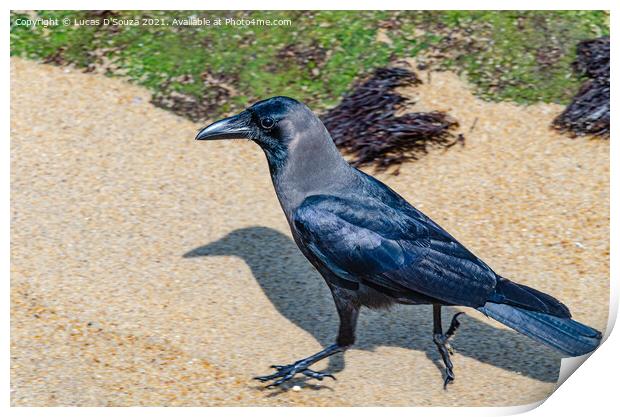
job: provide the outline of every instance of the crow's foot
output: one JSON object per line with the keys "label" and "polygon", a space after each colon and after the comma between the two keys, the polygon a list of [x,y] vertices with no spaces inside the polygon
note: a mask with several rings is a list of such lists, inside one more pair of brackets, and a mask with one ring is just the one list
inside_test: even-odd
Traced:
{"label": "crow's foot", "polygon": [[290,365],[272,365],[271,367],[278,371],[270,375],[254,377],[254,379],[264,382],[276,379],[276,381],[266,386],[268,388],[276,387],[291,379],[297,374],[302,374],[308,377],[316,379],[320,381],[327,377],[334,379],[336,379],[332,374],[314,371],[308,368],[309,364],[303,360]]}
{"label": "crow's foot", "polygon": [[458,318],[459,315],[464,314],[464,312],[459,312],[453,316],[450,326],[445,334],[437,333],[433,335],[433,340],[437,347],[444,363],[446,370],[443,387],[446,389],[448,384],[453,382],[455,378],[453,370],[453,365],[449,356],[454,354],[454,349],[448,342],[455,334],[460,325]]}
{"label": "crow's foot", "polygon": [[446,389],[447,385],[453,382],[455,377],[453,370],[453,365],[450,359],[450,355],[452,354],[453,350],[451,346],[447,343],[447,339],[445,335],[441,334],[433,334],[433,340],[437,347],[444,363],[446,369],[443,388]]}

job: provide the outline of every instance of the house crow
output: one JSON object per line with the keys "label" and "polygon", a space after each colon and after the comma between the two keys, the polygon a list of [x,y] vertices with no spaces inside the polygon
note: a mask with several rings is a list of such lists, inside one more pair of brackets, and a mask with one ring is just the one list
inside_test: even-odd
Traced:
{"label": "house crow", "polygon": [[573,320],[568,308],[552,296],[502,277],[432,220],[383,183],[348,164],[338,151],[329,133],[316,115],[305,105],[293,99],[279,96],[258,102],[239,114],[214,123],[198,132],[197,140],[247,138],[258,144],[265,153],[275,191],[299,249],[320,273],[331,291],[340,319],[340,325],[335,343],[313,355],[285,366],[274,366],[274,374],[258,377],[259,381],[271,381],[270,386],[278,386],[298,374],[320,380],[333,375],[309,369],[314,363],[336,353],[345,351],[354,344],[357,319],[361,306],[378,309],[395,304],[427,304],[433,307],[433,339],[445,366],[444,388],[454,380],[449,341],[459,326],[458,313],[452,319],[447,332],[442,329],[441,306],[462,306],[474,308],[523,334],[552,347],[569,356],[580,356],[593,351],[600,343],[601,335],[597,330]]}

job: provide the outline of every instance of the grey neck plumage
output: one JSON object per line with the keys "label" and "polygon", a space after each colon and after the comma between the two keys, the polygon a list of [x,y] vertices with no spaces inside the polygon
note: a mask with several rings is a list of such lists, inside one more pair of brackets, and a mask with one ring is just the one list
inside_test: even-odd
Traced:
{"label": "grey neck plumage", "polygon": [[332,138],[321,122],[317,118],[316,122],[320,124],[319,128],[309,128],[299,133],[289,141],[286,151],[280,161],[273,161],[274,156],[266,152],[270,165],[273,184],[280,203],[289,221],[293,213],[307,196],[319,194],[338,195],[350,189],[357,178],[356,171],[344,159],[334,144]]}

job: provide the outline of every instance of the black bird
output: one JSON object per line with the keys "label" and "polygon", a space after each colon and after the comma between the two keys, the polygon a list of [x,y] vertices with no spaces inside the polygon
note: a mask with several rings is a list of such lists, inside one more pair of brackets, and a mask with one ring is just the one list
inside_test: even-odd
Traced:
{"label": "black bird", "polygon": [[334,375],[311,370],[310,366],[320,360],[351,347],[354,343],[357,318],[361,307],[382,308],[394,304],[431,304],[433,308],[433,339],[446,367],[444,387],[455,379],[450,358],[451,348],[448,342],[459,326],[458,313],[454,316],[447,331],[442,331],[441,306],[465,306],[474,308],[523,334],[548,345],[569,356],[581,356],[594,350],[600,344],[601,332],[571,319],[570,309],[552,296],[500,276],[437,224],[380,181],[349,165],[340,154],[326,128],[307,106],[291,98],[280,96],[258,102],[239,114],[214,123],[198,132],[197,140],[244,138],[252,140],[261,147],[266,155],[274,187],[296,243],[302,252],[323,277],[332,293],[340,319],[339,331],[335,343],[313,355],[285,366],[274,366],[276,373],[256,378],[262,381],[275,380],[270,386],[277,386],[299,374],[320,380]]}

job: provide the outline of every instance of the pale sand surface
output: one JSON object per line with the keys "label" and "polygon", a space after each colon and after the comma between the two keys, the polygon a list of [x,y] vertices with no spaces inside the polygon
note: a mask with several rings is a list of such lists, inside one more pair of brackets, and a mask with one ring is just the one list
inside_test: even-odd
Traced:
{"label": "pale sand surface", "polygon": [[[149,105],[149,92],[119,80],[13,59],[11,65],[11,386],[12,405],[420,405],[518,405],[542,399],[553,390],[559,369],[559,355],[469,309],[454,343],[456,382],[444,392],[438,354],[431,340],[431,307],[398,307],[387,313],[364,311],[360,319],[357,348],[315,367],[337,371],[338,381],[300,382],[301,391],[265,391],[250,377],[269,373],[268,365],[289,363],[314,352],[333,340],[337,327],[336,313],[324,282],[295,247],[271,185],[266,164],[260,148],[246,141],[199,143],[192,139],[200,126]],[[467,143],[402,166],[401,175],[379,177],[446,228],[499,273],[557,296],[570,307],[575,317],[601,330],[607,326],[609,279],[609,145],[606,140],[568,139],[549,130],[547,125],[562,107],[550,104],[527,107],[479,102],[457,76],[433,73],[431,82],[408,92],[421,98],[415,109],[446,110],[460,121]],[[206,245],[196,257],[184,258],[183,254]]]}

